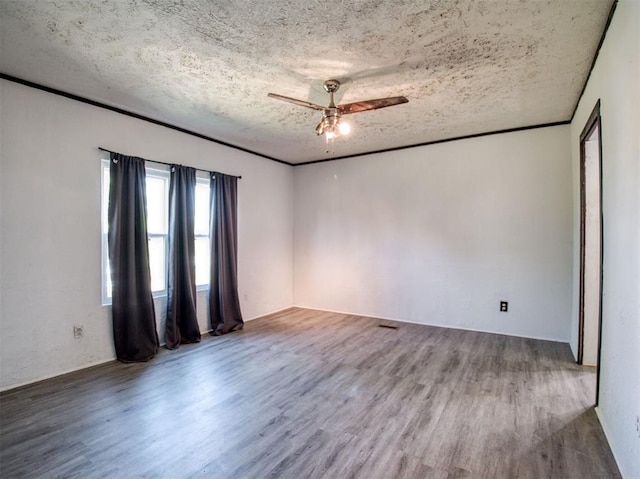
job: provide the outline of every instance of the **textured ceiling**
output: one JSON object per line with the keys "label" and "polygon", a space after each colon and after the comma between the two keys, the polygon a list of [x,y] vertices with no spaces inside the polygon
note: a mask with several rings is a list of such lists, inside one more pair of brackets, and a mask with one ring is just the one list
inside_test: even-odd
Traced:
{"label": "textured ceiling", "polygon": [[[283,0],[276,2],[257,0],[195,1],[147,0],[77,0],[0,0],[0,72],[133,112],[265,155],[292,163],[325,159],[475,134],[569,120],[587,76],[614,0],[458,0],[427,1],[423,0]],[[330,153],[325,152],[325,141],[313,131],[322,113],[268,98],[268,91],[325,105],[329,99],[322,89],[322,80],[338,77],[343,83],[336,100],[343,103],[397,95],[407,96],[408,104],[345,116],[353,128],[350,135],[336,139]]]}

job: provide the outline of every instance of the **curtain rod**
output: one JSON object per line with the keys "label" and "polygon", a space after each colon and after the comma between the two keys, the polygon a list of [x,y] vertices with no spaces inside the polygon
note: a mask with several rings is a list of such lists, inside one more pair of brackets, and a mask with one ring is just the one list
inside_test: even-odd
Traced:
{"label": "curtain rod", "polygon": [[[149,162],[161,164],[169,166],[185,166],[179,164],[160,161],[154,160],[149,160],[142,158],[138,157],[141,159]],[[122,154],[102,147],[98,147],[99,150],[106,152],[117,154]],[[209,173],[219,173],[221,172],[217,172],[203,169],[199,168],[193,168],[199,171],[201,171]],[[243,176],[227,175],[229,176],[233,176],[239,179],[243,178],[241,177]]]}

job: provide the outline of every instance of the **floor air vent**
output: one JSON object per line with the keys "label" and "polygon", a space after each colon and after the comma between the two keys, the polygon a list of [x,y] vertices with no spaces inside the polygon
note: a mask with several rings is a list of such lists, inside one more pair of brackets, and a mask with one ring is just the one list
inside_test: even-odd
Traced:
{"label": "floor air vent", "polygon": [[397,325],[387,324],[379,324],[379,327],[384,328],[397,330],[399,327]]}

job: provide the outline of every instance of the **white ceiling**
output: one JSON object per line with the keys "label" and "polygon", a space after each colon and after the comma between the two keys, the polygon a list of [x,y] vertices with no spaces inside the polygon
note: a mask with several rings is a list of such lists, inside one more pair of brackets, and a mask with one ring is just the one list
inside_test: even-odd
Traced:
{"label": "white ceiling", "polygon": [[[292,163],[326,159],[482,133],[569,120],[585,82],[614,0],[390,0],[228,0],[224,1],[126,0],[0,0],[0,72],[155,119],[267,156]],[[405,95],[410,103],[346,116],[353,129],[349,136],[336,139],[331,153],[325,153],[325,140],[313,133],[322,113],[268,98],[268,91],[324,105],[329,101],[321,82],[332,77],[343,80],[336,99],[343,103],[397,95]]]}

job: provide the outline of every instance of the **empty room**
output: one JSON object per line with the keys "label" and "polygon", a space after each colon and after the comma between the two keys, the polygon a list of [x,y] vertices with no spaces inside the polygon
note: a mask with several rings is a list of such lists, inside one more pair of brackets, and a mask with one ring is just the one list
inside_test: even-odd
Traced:
{"label": "empty room", "polygon": [[100,0],[73,1],[1,0],[0,13],[0,476],[8,478],[580,478],[640,478],[640,6],[639,0],[256,1]]}

